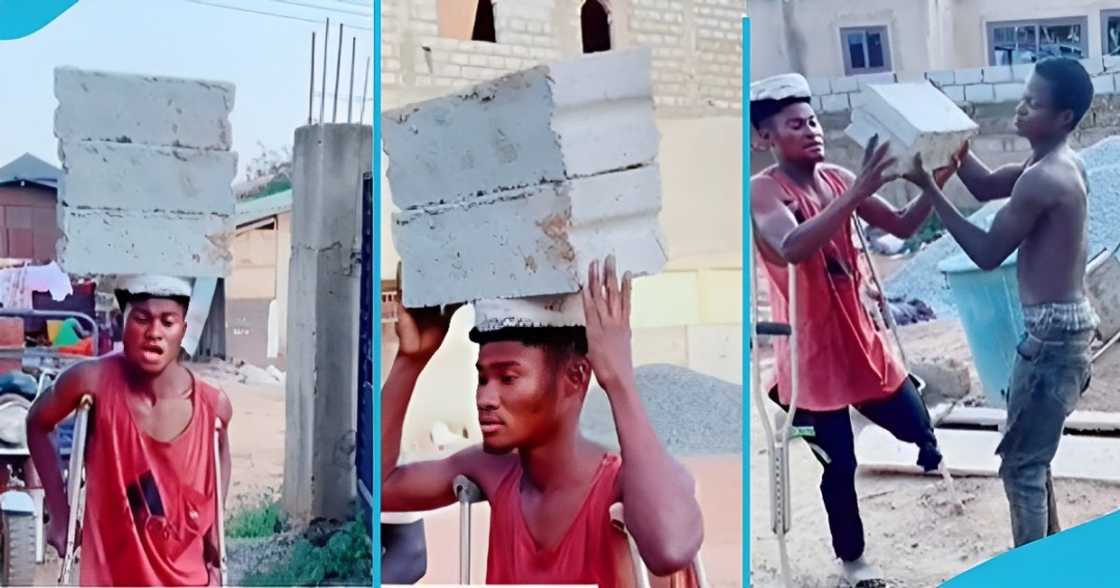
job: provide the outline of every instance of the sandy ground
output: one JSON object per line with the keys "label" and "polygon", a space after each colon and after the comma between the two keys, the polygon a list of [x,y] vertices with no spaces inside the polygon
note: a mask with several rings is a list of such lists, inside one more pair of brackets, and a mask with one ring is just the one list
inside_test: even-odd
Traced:
{"label": "sandy ground", "polygon": [[[730,588],[742,585],[742,459],[737,455],[686,458],[682,460],[697,481],[702,512],[704,516],[705,539],[700,552],[712,588]],[[431,513],[424,518],[428,549],[428,574],[421,580],[421,584],[449,584],[457,582],[459,545],[459,513],[457,505]],[[477,583],[485,577],[485,564],[487,552],[488,506],[483,502],[472,509],[472,577]]]}
{"label": "sandy ground", "polygon": [[[234,413],[229,430],[233,464],[228,513],[243,504],[252,504],[267,496],[278,494],[282,485],[284,454],[284,388],[279,385],[241,383],[225,365],[191,366],[206,380],[224,390],[233,405]],[[36,585],[43,586],[57,585],[60,562],[49,547],[47,561],[37,567]]]}
{"label": "sandy ground", "polygon": [[[1011,548],[1008,508],[1000,480],[993,478],[958,478],[955,486],[965,505],[964,516],[953,515],[944,483],[937,477],[882,475],[861,472],[856,479],[867,546],[866,554],[896,586],[904,588],[933,587]],[[819,493],[820,467],[804,443],[795,442],[791,449],[791,490],[792,530],[787,538],[795,586],[810,588],[842,586]],[[780,564],[777,539],[770,529],[770,487],[764,436],[755,407],[750,406],[750,522],[751,586],[780,586]],[[902,328],[900,336],[910,358],[937,357],[957,359],[970,367],[971,388],[967,404],[983,405],[983,395],[962,327],[957,321],[939,321]],[[1066,529],[1113,512],[1120,506],[1120,486],[1091,482],[1060,480],[1056,481],[1060,520]],[[1108,351],[1094,365],[1094,382],[1078,406],[1084,410],[1120,411],[1120,345]],[[878,262],[887,275],[900,264]]]}
{"label": "sandy ground", "polygon": [[[857,481],[869,560],[878,565],[897,588],[932,588],[1011,547],[1009,520],[1002,484],[995,478],[958,478],[955,483],[965,505],[965,516],[952,515],[944,484],[938,478],[860,474]],[[831,588],[842,585],[833,554],[823,506],[819,493],[820,467],[804,443],[797,442],[791,448],[791,480],[792,530],[787,538],[795,586],[806,588]],[[770,496],[764,438],[758,416],[751,407],[750,506],[750,586],[779,586],[780,568],[777,540],[770,530]],[[1120,503],[1120,486],[1060,480],[1056,482],[1061,523],[1067,528],[1113,512]]]}

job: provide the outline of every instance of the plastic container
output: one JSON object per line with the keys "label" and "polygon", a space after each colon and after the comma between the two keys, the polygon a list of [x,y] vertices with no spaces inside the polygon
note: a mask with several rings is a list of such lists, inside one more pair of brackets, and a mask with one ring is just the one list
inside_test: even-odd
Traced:
{"label": "plastic container", "polygon": [[963,252],[942,261],[937,267],[947,278],[968,342],[988,405],[1002,408],[1006,408],[1006,394],[1021,337],[1025,329],[1018,289],[1016,251],[998,269],[989,272],[981,270]]}

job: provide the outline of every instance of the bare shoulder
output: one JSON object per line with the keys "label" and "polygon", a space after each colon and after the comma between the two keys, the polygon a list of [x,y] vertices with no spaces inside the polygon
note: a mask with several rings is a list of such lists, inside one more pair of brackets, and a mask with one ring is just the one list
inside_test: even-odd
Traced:
{"label": "bare shoulder", "polygon": [[1016,182],[1012,195],[1036,204],[1045,205],[1057,204],[1067,200],[1071,196],[1085,197],[1085,187],[1082,175],[1075,159],[1070,156],[1047,157],[1033,165],[1026,167]]}
{"label": "bare shoulder", "polygon": [[99,388],[97,384],[105,370],[114,367],[114,362],[120,361],[117,353],[101,357],[83,360],[71,365],[60,373],[55,383],[55,389],[80,389],[81,393],[95,394]]}
{"label": "bare shoulder", "polygon": [[758,201],[772,202],[779,198],[782,191],[781,184],[768,173],[764,171],[753,176],[750,181],[750,194],[752,202],[760,202]]}

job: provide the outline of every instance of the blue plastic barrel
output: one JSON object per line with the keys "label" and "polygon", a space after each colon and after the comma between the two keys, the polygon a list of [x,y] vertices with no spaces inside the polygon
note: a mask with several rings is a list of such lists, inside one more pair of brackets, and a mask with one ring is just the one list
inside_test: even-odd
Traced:
{"label": "blue plastic barrel", "polygon": [[1017,347],[1025,327],[1019,298],[1017,278],[1017,253],[1012,254],[998,269],[988,272],[979,269],[963,252],[942,261],[937,267],[946,277],[967,338],[968,344],[989,406],[1006,408],[1006,392],[1017,353]]}

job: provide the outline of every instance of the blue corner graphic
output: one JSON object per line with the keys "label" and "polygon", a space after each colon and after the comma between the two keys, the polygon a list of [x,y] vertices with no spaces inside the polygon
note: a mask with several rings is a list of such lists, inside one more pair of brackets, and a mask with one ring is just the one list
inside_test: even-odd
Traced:
{"label": "blue corner graphic", "polygon": [[1004,586],[1040,587],[1059,586],[1120,586],[1120,568],[1116,562],[1116,541],[1120,534],[1120,511],[1067,530],[1055,535],[1000,555],[943,584],[943,588],[986,588]]}
{"label": "blue corner graphic", "polygon": [[57,18],[75,4],[78,0],[5,0],[0,2],[0,39],[5,41],[19,39],[35,33]]}

